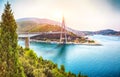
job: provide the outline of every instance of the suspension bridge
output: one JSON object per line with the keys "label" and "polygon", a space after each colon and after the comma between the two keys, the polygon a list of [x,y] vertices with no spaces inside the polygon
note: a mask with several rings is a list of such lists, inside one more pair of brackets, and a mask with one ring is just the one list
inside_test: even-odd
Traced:
{"label": "suspension bridge", "polygon": [[25,47],[28,48],[29,48],[30,42],[30,38],[35,36],[47,34],[60,34],[60,43],[64,44],[62,43],[66,44],[67,40],[67,36],[66,33],[67,35],[66,28],[64,18],[65,17],[62,18],[61,31],[59,32],[19,32],[17,33],[18,35],[19,40],[20,38],[24,38],[25,40]]}

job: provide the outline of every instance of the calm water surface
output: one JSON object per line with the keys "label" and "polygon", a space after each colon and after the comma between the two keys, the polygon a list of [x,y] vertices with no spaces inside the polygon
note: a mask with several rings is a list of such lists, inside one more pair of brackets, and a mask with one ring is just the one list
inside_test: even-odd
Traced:
{"label": "calm water surface", "polygon": [[[120,37],[116,36],[108,36],[97,35],[93,36],[88,36],[88,37],[97,41],[101,43],[103,45],[101,46],[96,46],[78,45],[67,45],[61,46],[63,45],[49,44],[35,42],[31,42],[30,44],[30,48],[34,50],[37,54],[38,56],[42,56],[45,59],[51,60],[59,65],[64,64],[66,69],[66,71],[70,71],[77,74],[80,72],[83,74],[88,75],[90,77],[120,77]],[[24,41],[20,40],[19,39],[19,44],[24,47]]]}

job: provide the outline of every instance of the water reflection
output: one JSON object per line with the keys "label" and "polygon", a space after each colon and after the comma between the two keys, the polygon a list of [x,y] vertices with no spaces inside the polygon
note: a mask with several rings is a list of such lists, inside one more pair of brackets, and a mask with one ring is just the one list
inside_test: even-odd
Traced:
{"label": "water reflection", "polygon": [[65,64],[66,61],[67,49],[69,46],[70,45],[62,44],[58,44],[56,45],[52,45],[54,46],[50,49],[49,47],[48,50],[44,51],[44,54],[49,55],[53,53],[52,58],[52,60],[56,62],[57,64],[59,61],[59,64]]}
{"label": "water reflection", "polygon": [[67,47],[67,45],[65,44],[60,44],[56,47],[58,47],[58,49],[57,53],[53,58],[54,61],[58,61],[62,64],[65,64],[66,60]]}
{"label": "water reflection", "polygon": [[34,49],[34,50],[38,55],[43,57],[44,59],[48,59],[54,61],[55,63],[59,63],[59,65],[64,64],[65,64],[66,60],[67,55],[66,57],[68,51],[67,50],[69,47],[69,45],[63,44],[51,44],[45,43],[31,42],[31,48]]}
{"label": "water reflection", "polygon": [[[32,49],[36,52],[38,56],[42,56],[44,59],[51,60],[55,63],[57,63],[59,67],[62,64],[64,64],[66,71],[70,71],[77,74],[78,72],[82,72],[81,73],[89,76],[90,77],[120,77],[120,49],[120,37],[109,36],[105,36],[97,35],[95,36],[88,36],[92,39],[99,41],[103,46],[92,46],[74,45],[66,45],[50,44],[50,43],[48,44],[35,42],[31,42],[30,47]],[[19,44],[23,46],[24,46],[24,41],[19,41]]]}

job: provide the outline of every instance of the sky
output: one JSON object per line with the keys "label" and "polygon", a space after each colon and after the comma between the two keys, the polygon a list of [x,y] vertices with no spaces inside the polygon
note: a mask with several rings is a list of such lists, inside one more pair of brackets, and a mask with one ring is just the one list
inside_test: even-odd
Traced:
{"label": "sky", "polygon": [[65,21],[67,26],[74,29],[84,31],[95,31],[105,29],[111,29],[115,30],[120,31],[120,0],[4,0],[0,0],[0,16],[3,12],[4,6],[4,4],[8,1],[10,2],[15,19],[23,18],[28,17],[45,18],[53,20],[60,22],[62,21],[62,17],[64,14]]}

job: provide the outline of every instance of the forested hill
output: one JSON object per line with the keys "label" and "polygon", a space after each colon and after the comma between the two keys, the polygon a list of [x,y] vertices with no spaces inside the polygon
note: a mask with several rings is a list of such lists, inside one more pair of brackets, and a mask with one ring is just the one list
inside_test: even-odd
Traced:
{"label": "forested hill", "polygon": [[109,35],[120,36],[120,31],[116,31],[111,29],[104,29],[106,30],[93,31],[79,31],[85,34],[86,35]]}
{"label": "forested hill", "polygon": [[[54,31],[52,32],[59,31],[61,30],[60,24],[61,26],[61,23],[53,20],[47,19],[33,18],[23,18],[16,20],[18,25],[18,27],[17,31],[20,32],[49,32]],[[66,24],[66,30],[75,34],[79,36],[88,35],[93,35],[97,34],[104,35],[120,35],[120,31],[116,31],[111,29],[108,29],[96,31],[83,31],[75,30],[71,28],[69,28]]]}
{"label": "forested hill", "polygon": [[60,29],[60,23],[57,22],[52,20],[46,19],[32,18],[21,18],[23,19],[19,19],[17,20],[18,28],[18,32],[43,32],[56,31],[60,31],[61,27]]}
{"label": "forested hill", "polygon": [[[20,19],[15,20],[17,21],[18,27],[17,31],[20,32],[49,32],[53,31],[54,32],[62,30],[61,29],[60,25],[61,27],[61,23],[53,20],[47,19],[33,18],[22,18]],[[70,28],[66,25],[66,29],[67,31],[73,33],[71,34],[80,35],[84,35],[84,34],[75,30]]]}
{"label": "forested hill", "polygon": [[52,32],[50,31],[54,32],[61,31],[61,27],[56,25],[46,24],[41,24],[35,25],[31,24],[31,25],[22,26],[18,26],[18,32]]}
{"label": "forested hill", "polygon": [[66,72],[64,66],[65,65],[61,65],[61,66],[59,69],[56,63],[55,65],[52,61],[45,60],[41,57],[38,57],[36,53],[28,48],[23,49],[22,47],[18,46],[18,41],[16,29],[17,29],[17,25],[11,8],[9,3],[8,1],[6,5],[5,3],[5,8],[3,14],[2,12],[1,20],[2,20],[0,24],[0,77],[88,77],[80,74],[80,73],[77,75],[70,72]]}

